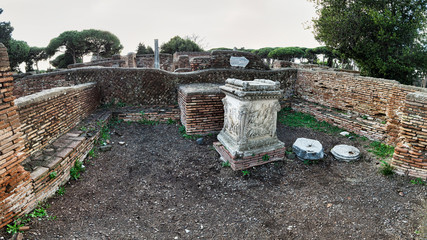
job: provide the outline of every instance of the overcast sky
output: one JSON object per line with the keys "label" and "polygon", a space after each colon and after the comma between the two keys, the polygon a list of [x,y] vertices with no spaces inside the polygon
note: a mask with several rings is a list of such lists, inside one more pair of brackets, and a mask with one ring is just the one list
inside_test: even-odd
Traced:
{"label": "overcast sky", "polygon": [[181,36],[196,35],[204,39],[204,44],[207,49],[219,47],[243,47],[248,48],[300,46],[305,47],[316,47],[320,44],[315,40],[311,30],[304,29],[315,15],[314,5],[306,0],[150,0],[67,0],[2,0],[0,7],[4,10],[0,17],[0,21],[10,21],[14,29],[12,37],[18,40],[24,40],[31,46],[45,47],[51,39],[68,30],[98,29],[109,31],[117,36],[124,47],[122,55],[135,51],[139,42],[152,46],[155,38],[159,39],[160,44],[177,35]]}

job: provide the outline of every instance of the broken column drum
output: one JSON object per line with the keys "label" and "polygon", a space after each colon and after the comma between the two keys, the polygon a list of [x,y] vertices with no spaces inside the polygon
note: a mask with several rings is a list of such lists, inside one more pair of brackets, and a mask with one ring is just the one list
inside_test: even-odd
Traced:
{"label": "broken column drum", "polygon": [[244,81],[236,79],[227,79],[226,85],[219,88],[227,95],[223,100],[224,106],[224,124],[223,128],[218,136],[220,143],[216,143],[215,147],[224,161],[229,161],[234,170],[242,169],[278,160],[283,159],[284,155],[284,143],[278,140],[276,132],[277,112],[280,111],[280,105],[278,100],[281,96],[280,83],[269,80],[259,79],[252,81]]}

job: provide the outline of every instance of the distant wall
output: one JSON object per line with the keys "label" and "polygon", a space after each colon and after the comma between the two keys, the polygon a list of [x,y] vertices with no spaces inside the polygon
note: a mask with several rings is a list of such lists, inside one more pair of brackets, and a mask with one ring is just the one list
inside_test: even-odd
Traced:
{"label": "distant wall", "polygon": [[[142,55],[136,55],[136,67],[139,68],[154,68],[155,57],[154,54],[144,54]],[[167,71],[173,71],[173,57],[171,54],[167,54],[161,53],[159,56],[160,69]]]}
{"label": "distant wall", "polygon": [[21,122],[21,129],[25,142],[23,151],[28,155],[40,150],[76,125],[85,118],[99,106],[99,90],[95,83],[89,83],[68,87],[54,88],[42,91],[38,93],[19,98],[15,102]]}
{"label": "distant wall", "polygon": [[[20,95],[24,96],[35,91],[45,87],[47,89],[55,86],[68,86],[90,82],[96,82],[99,84],[101,93],[101,101],[107,103],[113,100],[119,100],[125,103],[133,105],[167,105],[176,104],[177,100],[177,86],[181,84],[198,83],[218,83],[223,84],[227,78],[237,78],[247,80],[252,80],[258,78],[279,81],[285,92],[282,100],[285,100],[292,96],[297,73],[296,69],[288,69],[273,71],[240,70],[236,69],[211,69],[202,71],[185,73],[173,73],[154,69],[98,68],[84,68],[80,69],[73,69],[55,73],[43,74],[32,76],[28,76],[18,80],[15,84],[21,89]],[[36,84],[40,82],[44,84]]]}
{"label": "distant wall", "polygon": [[265,65],[261,58],[257,55],[251,53],[238,51],[230,51],[216,50],[211,52],[211,68],[233,68],[230,64],[230,59],[232,56],[235,57],[244,57],[249,60],[249,62],[246,66],[245,69],[267,70],[270,68],[266,65]]}

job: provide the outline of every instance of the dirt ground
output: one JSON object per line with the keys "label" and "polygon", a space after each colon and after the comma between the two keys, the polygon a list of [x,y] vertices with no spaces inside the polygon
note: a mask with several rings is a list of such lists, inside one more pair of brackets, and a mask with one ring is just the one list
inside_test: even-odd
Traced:
{"label": "dirt ground", "polygon": [[[56,196],[48,200],[48,213],[57,219],[34,221],[30,224],[30,230],[24,233],[24,239],[417,239],[426,211],[427,187],[410,183],[409,178],[397,176],[389,178],[378,174],[378,162],[362,149],[363,159],[353,163],[337,162],[329,154],[325,160],[315,164],[308,165],[297,159],[290,159],[250,169],[250,176],[243,176],[241,171],[234,172],[229,167],[222,167],[219,157],[212,147],[215,136],[205,137],[204,145],[199,145],[193,140],[184,139],[179,133],[178,126],[163,124],[151,126],[134,123],[122,123],[113,130],[111,141],[113,146],[111,151],[101,153],[86,166],[87,170],[78,181],[72,181],[67,184],[65,196]],[[278,136],[289,148],[298,137],[312,138],[321,141],[327,153],[335,144],[349,144],[363,148],[362,144],[341,136],[332,136],[306,129],[286,127],[278,124]],[[118,141],[124,141],[126,145],[119,145]]]}

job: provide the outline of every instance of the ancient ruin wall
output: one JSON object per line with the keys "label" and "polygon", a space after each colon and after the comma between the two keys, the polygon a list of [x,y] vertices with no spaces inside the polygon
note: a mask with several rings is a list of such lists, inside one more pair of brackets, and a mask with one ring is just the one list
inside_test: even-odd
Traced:
{"label": "ancient ruin wall", "polygon": [[31,75],[19,78],[15,76],[14,82],[14,86],[13,95],[17,98],[39,92],[43,90],[49,89],[57,87],[65,87],[74,85],[74,83],[66,81],[66,75],[68,71],[57,72],[47,73],[45,74]]}
{"label": "ancient ruin wall", "polygon": [[47,90],[34,94],[19,98],[15,102],[21,122],[21,129],[25,143],[25,147],[23,151],[27,154],[32,154],[40,150],[53,141],[72,128],[85,118],[99,106],[99,90],[95,83],[89,83],[75,86],[55,88]]}
{"label": "ancient ruin wall", "polygon": [[30,173],[24,170],[21,163],[26,157],[23,151],[24,143],[21,130],[21,125],[17,111],[17,107],[14,105],[13,86],[13,82],[12,73],[10,72],[8,56],[6,49],[0,42],[0,228],[4,227],[18,213],[25,210],[25,207],[30,200],[28,193],[32,187],[30,177]]}
{"label": "ancient ruin wall", "polygon": [[[427,91],[424,89],[400,84],[396,81],[361,76],[349,73],[341,73],[333,71],[299,69],[295,89],[296,97],[307,101],[295,106],[298,110],[310,112],[334,124],[339,126],[346,122],[346,129],[368,137],[372,139],[384,140],[390,144],[395,145],[399,133],[400,119],[403,113],[406,95],[418,91]],[[313,103],[328,107],[334,110],[326,112],[320,108],[313,107]]]}
{"label": "ancient ruin wall", "polygon": [[418,92],[416,93],[407,94],[400,126],[401,124],[397,146],[393,158],[393,165],[397,168],[397,172],[401,174],[407,174],[411,176],[420,177],[427,180],[427,93]]}
{"label": "ancient ruin wall", "polygon": [[[193,83],[216,83],[223,84],[227,78],[236,78],[244,80],[263,79],[269,79],[281,82],[281,88],[286,90],[282,100],[285,100],[292,96],[297,73],[296,69],[288,69],[272,71],[241,70],[235,69],[211,69],[202,71],[185,73],[174,73],[153,69],[100,68],[90,68],[74,69],[53,73],[28,76],[18,80],[15,84],[21,89],[19,97],[34,93],[36,88],[40,91],[43,89],[48,89],[52,87],[59,87],[91,82],[97,82],[100,87],[102,102],[108,103],[114,100],[133,105],[177,105],[177,89],[179,85]],[[38,85],[39,82],[43,83]]]}

